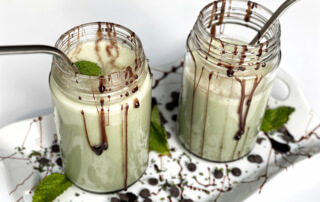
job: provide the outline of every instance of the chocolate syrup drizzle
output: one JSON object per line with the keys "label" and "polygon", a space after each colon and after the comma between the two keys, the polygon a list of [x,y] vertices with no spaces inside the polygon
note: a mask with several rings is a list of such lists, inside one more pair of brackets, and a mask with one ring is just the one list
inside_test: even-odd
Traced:
{"label": "chocolate syrup drizzle", "polygon": [[246,11],[246,15],[244,19],[246,21],[244,22],[249,22],[252,14],[252,11],[253,9],[258,7],[258,4],[254,2],[248,1],[247,6],[248,4],[248,7]]}
{"label": "chocolate syrup drizzle", "polygon": [[201,157],[203,156],[204,146],[205,137],[206,127],[207,118],[208,104],[209,98],[210,88],[210,84],[213,74],[213,72],[210,72],[209,77],[207,91],[206,98],[205,111],[204,118],[205,116],[204,125],[202,138],[201,151],[200,155]]}
{"label": "chocolate syrup drizzle", "polygon": [[246,97],[245,93],[246,85],[246,81],[247,80],[243,79],[242,80],[237,77],[235,77],[238,82],[240,83],[241,87],[241,94],[239,106],[238,110],[239,118],[239,128],[235,135],[234,139],[236,140],[240,140],[242,135],[244,134],[245,130],[247,116],[249,111],[252,99],[255,91],[257,87],[261,81],[263,77],[261,75],[259,79],[258,76],[256,76],[253,86],[249,95],[248,96],[246,104],[247,107],[245,112],[243,115],[244,106],[244,102]]}

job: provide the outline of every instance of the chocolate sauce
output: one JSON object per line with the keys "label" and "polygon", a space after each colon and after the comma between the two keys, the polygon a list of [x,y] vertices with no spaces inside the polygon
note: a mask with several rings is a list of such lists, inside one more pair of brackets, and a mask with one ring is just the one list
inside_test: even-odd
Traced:
{"label": "chocolate sauce", "polygon": [[208,104],[209,98],[210,88],[210,84],[213,74],[213,72],[210,72],[209,74],[208,83],[206,97],[205,112],[204,111],[205,115],[204,113],[205,120],[204,118],[204,124],[202,138],[201,151],[200,155],[202,158],[204,149],[205,136],[206,128],[207,118]]}
{"label": "chocolate sauce", "polygon": [[104,93],[106,89],[106,81],[104,76],[99,76],[99,89],[100,93]]}
{"label": "chocolate sauce", "polygon": [[192,96],[191,111],[190,126],[189,143],[189,148],[191,151],[192,139],[193,122],[194,105],[195,94],[196,88],[196,80],[197,68],[197,64],[194,56],[189,44],[189,40],[191,35],[189,34],[187,41],[187,52],[189,52],[191,56],[194,63],[194,69],[195,67],[194,74],[193,91]]}
{"label": "chocolate sauce", "polygon": [[213,25],[211,28],[210,32],[211,34],[209,46],[207,55],[206,56],[206,61],[208,59],[208,55],[210,55],[210,51],[212,44],[213,37],[214,39],[216,35],[216,25]]}
{"label": "chocolate sauce", "polygon": [[135,98],[134,103],[134,108],[139,108],[140,106],[140,104],[138,98]]}
{"label": "chocolate sauce", "polygon": [[247,106],[244,115],[243,114],[244,107],[244,103],[246,95],[245,94],[246,80],[240,80],[237,76],[236,79],[240,84],[241,86],[241,94],[239,106],[238,110],[239,118],[239,128],[235,135],[234,139],[236,140],[240,140],[245,131],[246,121],[250,107],[253,96],[255,91],[257,87],[263,78],[262,75],[258,81],[258,76],[256,76],[252,89],[247,99],[246,106]]}
{"label": "chocolate sauce", "polygon": [[127,102],[125,105],[125,168],[124,183],[124,187],[126,191],[127,188],[127,183],[128,167],[128,114],[129,106]]}
{"label": "chocolate sauce", "polygon": [[138,91],[138,86],[136,86],[136,87],[132,89],[132,93],[134,93]]}
{"label": "chocolate sauce", "polygon": [[263,48],[264,44],[262,43],[259,44],[260,47],[258,53],[258,55],[256,56],[261,57],[262,56]]}
{"label": "chocolate sauce", "polygon": [[248,4],[248,7],[246,11],[246,15],[244,19],[246,21],[244,22],[249,22],[252,14],[252,9],[259,7],[258,6],[258,4],[254,2],[248,1],[247,6]]}
{"label": "chocolate sauce", "polygon": [[242,48],[242,50],[240,58],[239,65],[242,65],[243,64],[246,57],[246,52],[247,54],[248,49],[247,45],[243,45]]}
{"label": "chocolate sauce", "polygon": [[220,11],[220,15],[218,25],[222,25],[224,17],[226,4],[226,0],[219,0],[222,1],[222,5]]}
{"label": "chocolate sauce", "polygon": [[163,76],[156,80],[155,79],[155,83],[153,87],[151,88],[154,89],[158,86],[158,85],[160,81],[164,79],[171,73],[173,73],[177,71],[178,69],[183,67],[184,62],[182,60],[178,66],[173,66],[170,71],[167,71],[163,72]]}
{"label": "chocolate sauce", "polygon": [[213,3],[212,12],[211,10],[211,15],[208,27],[209,29],[211,27],[212,23],[213,20],[216,15],[217,7],[217,3],[219,2],[215,1]]}
{"label": "chocolate sauce", "polygon": [[100,47],[99,49],[99,44],[102,39],[103,39],[103,35],[101,27],[101,23],[99,21],[98,23],[98,29],[96,33],[96,38],[97,38],[95,42],[95,48],[96,54],[101,65],[102,64],[103,64],[101,56],[99,53]]}
{"label": "chocolate sauce", "polygon": [[101,155],[103,152],[103,151],[108,149],[108,144],[107,137],[105,129],[105,127],[104,112],[103,107],[100,112],[100,131],[101,141],[100,145],[91,145],[87,128],[85,114],[83,110],[81,110],[81,114],[82,114],[85,131],[87,141],[92,151],[97,155]]}

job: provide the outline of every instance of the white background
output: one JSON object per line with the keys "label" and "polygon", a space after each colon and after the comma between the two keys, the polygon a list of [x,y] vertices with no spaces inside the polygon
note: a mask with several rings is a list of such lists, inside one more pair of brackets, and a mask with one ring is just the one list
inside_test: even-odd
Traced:
{"label": "white background", "polygon": [[[141,39],[151,67],[160,66],[180,59],[184,56],[186,38],[192,27],[201,8],[211,1],[205,0],[90,0],[0,0],[0,45],[35,44],[42,44],[53,45],[60,35],[74,26],[89,22],[100,21],[107,21],[123,25],[134,31]],[[312,0],[303,0],[292,7],[281,17],[282,33],[282,61],[280,66],[292,75],[296,80],[316,114],[320,116],[320,79],[319,75],[320,29],[320,1]],[[16,55],[12,56],[0,56],[0,127],[22,119],[46,114],[52,111],[52,106],[48,83],[48,78],[51,62],[51,56],[45,55]],[[284,0],[255,0],[259,3],[265,5],[274,11]],[[0,201],[5,201],[9,199],[0,172]]]}

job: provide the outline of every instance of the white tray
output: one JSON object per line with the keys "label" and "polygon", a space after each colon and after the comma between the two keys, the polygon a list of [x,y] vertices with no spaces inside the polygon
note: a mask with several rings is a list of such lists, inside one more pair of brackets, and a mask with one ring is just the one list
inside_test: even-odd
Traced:
{"label": "white tray", "polygon": [[[314,135],[310,138],[299,143],[289,143],[291,150],[288,154],[276,154],[271,148],[270,142],[263,134],[259,134],[259,138],[265,138],[260,144],[257,143],[251,154],[259,154],[263,160],[262,164],[250,163],[246,157],[232,163],[214,163],[203,160],[191,154],[184,149],[176,137],[175,128],[176,123],[171,117],[177,114],[177,107],[172,112],[166,109],[165,104],[172,101],[171,95],[172,91],[179,91],[182,67],[174,73],[170,73],[165,79],[160,81],[157,87],[153,91],[153,96],[157,98],[159,108],[167,121],[165,128],[171,135],[169,142],[170,147],[175,149],[171,158],[166,156],[160,157],[154,152],[150,152],[148,168],[145,175],[126,191],[139,195],[140,189],[147,188],[153,193],[151,197],[152,201],[168,201],[169,191],[159,190],[164,181],[155,186],[149,185],[147,181],[151,177],[157,178],[161,175],[171,183],[177,184],[180,182],[179,175],[180,173],[189,186],[184,186],[183,197],[195,201],[242,201],[251,195],[251,201],[261,201],[266,196],[270,195],[270,191],[265,194],[263,187],[261,194],[257,194],[265,178],[260,176],[264,175],[268,166],[268,180],[264,187],[268,190],[268,185],[273,183],[271,178],[287,168],[291,169],[298,161],[308,158],[305,154],[313,156],[320,151],[320,142]],[[45,171],[40,174],[34,167],[38,167],[35,157],[27,158],[32,151],[38,151],[53,163],[60,157],[60,153],[51,153],[50,147],[55,141],[55,131],[53,115],[43,116],[41,120],[37,117],[8,125],[0,130],[0,169],[3,173],[9,194],[12,201],[31,201],[34,189],[43,177],[51,172],[60,172],[64,171],[57,165],[47,167],[49,172]],[[280,69],[278,73],[277,81],[272,94],[279,99],[270,98],[269,103],[270,108],[284,105],[293,107],[297,110],[292,114],[290,120],[286,126],[296,140],[312,131],[320,122],[319,118],[314,115],[299,89],[293,80],[285,71]],[[73,186],[56,199],[56,201],[107,201],[112,197],[117,197],[117,194],[95,194],[89,193]],[[154,81],[163,76],[163,72],[155,70],[170,71],[173,66],[179,66],[180,62],[153,69]],[[211,185],[214,179],[212,172],[216,168],[222,168],[224,176],[220,179],[215,179],[215,186]],[[226,167],[230,169],[237,167],[243,172],[237,177],[226,171]],[[196,164],[197,168],[195,172],[188,171],[186,164],[191,161]],[[275,140],[285,143],[278,135],[274,135]],[[155,165],[162,170],[161,174],[156,172]],[[288,94],[284,100],[280,100],[286,92],[287,87]],[[19,152],[17,148],[24,146],[24,150]],[[178,201],[181,199],[172,197],[171,201]],[[271,151],[269,163],[267,164],[270,151]],[[140,197],[138,201],[144,201]],[[49,148],[47,153],[45,148]],[[204,191],[209,190],[209,194]]]}

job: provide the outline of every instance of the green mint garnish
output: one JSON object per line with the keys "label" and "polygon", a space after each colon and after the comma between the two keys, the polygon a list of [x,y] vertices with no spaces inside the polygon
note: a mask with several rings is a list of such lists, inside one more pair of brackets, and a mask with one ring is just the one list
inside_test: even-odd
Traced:
{"label": "green mint garnish", "polygon": [[171,155],[169,147],[167,140],[167,135],[165,130],[161,124],[159,112],[157,105],[154,105],[152,109],[151,121],[150,136],[150,150],[151,150],[163,155]]}
{"label": "green mint garnish", "polygon": [[60,195],[71,186],[72,186],[72,183],[67,179],[66,175],[57,173],[54,173],[44,178],[37,187],[35,191],[35,193],[33,197],[33,202],[37,202],[52,201],[57,197]]}
{"label": "green mint garnish", "polygon": [[78,69],[80,73],[81,74],[91,76],[103,76],[103,73],[101,68],[95,63],[88,61],[79,61],[74,63],[75,65]]}
{"label": "green mint garnish", "polygon": [[266,133],[278,130],[279,129],[286,124],[289,119],[289,117],[295,110],[294,108],[290,107],[283,106],[275,109],[267,109],[264,116],[262,125],[261,126],[261,130]]}

